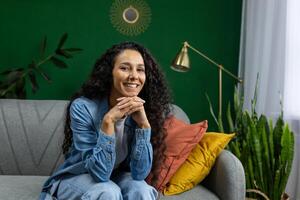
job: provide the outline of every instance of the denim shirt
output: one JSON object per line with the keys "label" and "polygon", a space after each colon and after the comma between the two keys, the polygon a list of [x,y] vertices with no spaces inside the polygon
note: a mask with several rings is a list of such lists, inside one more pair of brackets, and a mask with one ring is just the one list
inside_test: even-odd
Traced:
{"label": "denim shirt", "polygon": [[[73,101],[70,107],[70,115],[71,121],[70,125],[73,135],[72,134],[73,142],[69,152],[66,156],[64,162],[56,171],[45,183],[43,187],[40,199],[46,199],[47,195],[49,199],[49,193],[53,185],[59,185],[57,183],[62,177],[89,173],[96,182],[105,182],[109,180],[113,170],[116,157],[115,146],[115,138],[114,134],[110,136],[106,134],[100,129],[104,115],[109,111],[107,98],[100,100],[92,100],[85,97],[80,97]],[[129,153],[126,159],[126,163],[130,169],[133,179],[138,180],[142,180],[146,178],[151,169],[153,157],[153,153],[152,146],[150,142],[151,132],[151,128],[145,129],[138,128],[133,119],[129,116],[125,121],[124,134],[128,134]]]}

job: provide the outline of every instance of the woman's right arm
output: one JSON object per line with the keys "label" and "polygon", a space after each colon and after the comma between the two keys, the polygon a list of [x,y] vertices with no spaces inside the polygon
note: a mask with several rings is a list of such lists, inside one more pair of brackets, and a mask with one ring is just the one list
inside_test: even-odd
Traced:
{"label": "woman's right arm", "polygon": [[104,182],[109,180],[114,166],[116,156],[115,153],[115,139],[113,135],[109,135],[105,134],[102,130],[99,130],[93,126],[93,120],[91,115],[87,107],[84,102],[78,102],[74,101],[70,107],[71,127],[73,134],[73,140],[75,149],[81,152],[82,159],[84,163],[84,166],[96,182]]}

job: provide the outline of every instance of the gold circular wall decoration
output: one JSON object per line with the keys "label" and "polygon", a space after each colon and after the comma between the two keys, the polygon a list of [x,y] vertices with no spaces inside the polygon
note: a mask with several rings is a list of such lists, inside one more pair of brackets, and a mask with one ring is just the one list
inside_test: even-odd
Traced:
{"label": "gold circular wall decoration", "polygon": [[138,10],[131,6],[127,8],[123,11],[123,19],[128,23],[132,24],[136,23],[139,18],[139,14]]}
{"label": "gold circular wall decoration", "polygon": [[125,35],[131,36],[135,36],[138,35],[143,32],[147,29],[151,21],[151,10],[147,3],[143,0],[115,0],[112,5],[110,11],[110,16],[111,22],[116,30]]}

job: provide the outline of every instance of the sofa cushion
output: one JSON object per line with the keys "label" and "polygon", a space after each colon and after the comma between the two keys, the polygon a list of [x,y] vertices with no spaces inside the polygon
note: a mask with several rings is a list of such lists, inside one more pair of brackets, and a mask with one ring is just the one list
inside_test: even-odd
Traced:
{"label": "sofa cushion", "polygon": [[192,151],[187,159],[183,164],[176,172],[171,179],[166,187],[163,192],[166,195],[172,195],[180,193],[189,190],[200,183],[209,173],[214,164],[217,157],[225,147],[228,143],[234,136],[235,134],[216,133],[212,132],[207,132],[203,137],[199,143]]}
{"label": "sofa cushion", "polygon": [[37,200],[41,191],[43,183],[45,182],[48,177],[46,176],[13,176],[1,175],[0,178],[0,199],[3,200]]}
{"label": "sofa cushion", "polygon": [[213,193],[201,185],[197,185],[197,186],[187,192],[182,193],[178,195],[168,196],[160,196],[162,197],[158,200],[219,200],[219,198]]}
{"label": "sofa cushion", "polygon": [[[164,127],[167,131],[167,135],[165,140],[166,144],[166,149],[165,154],[166,158],[164,162],[158,168],[153,170],[159,170],[159,176],[157,182],[153,186],[160,191],[163,190],[170,179],[176,171],[184,162],[194,147],[195,147],[202,137],[206,130],[208,125],[206,120],[195,124],[188,124],[178,119],[174,115],[165,121]],[[146,180],[149,184],[151,179],[153,175],[152,171]]]}
{"label": "sofa cushion", "polygon": [[63,133],[64,115],[66,104],[67,106],[68,101],[47,100],[26,100],[4,99],[0,99],[0,150],[1,154],[0,159],[0,174],[11,175],[41,175],[46,176],[50,175],[63,160],[63,156],[61,152],[61,147],[64,137]]}

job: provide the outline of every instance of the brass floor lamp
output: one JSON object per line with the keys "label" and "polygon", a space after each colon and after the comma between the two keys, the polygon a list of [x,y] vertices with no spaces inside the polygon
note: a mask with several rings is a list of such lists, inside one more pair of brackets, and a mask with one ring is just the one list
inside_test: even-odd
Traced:
{"label": "brass floor lamp", "polygon": [[240,83],[242,83],[242,79],[241,79],[233,74],[225,68],[220,64],[219,64],[198,50],[193,47],[187,42],[185,41],[182,48],[179,52],[176,57],[173,61],[171,67],[174,70],[180,72],[186,72],[190,69],[190,65],[188,53],[188,48],[192,49],[194,51],[199,55],[206,59],[207,60],[211,63],[218,68],[219,74],[219,116],[223,115],[222,114],[222,73],[223,71],[230,76]]}

